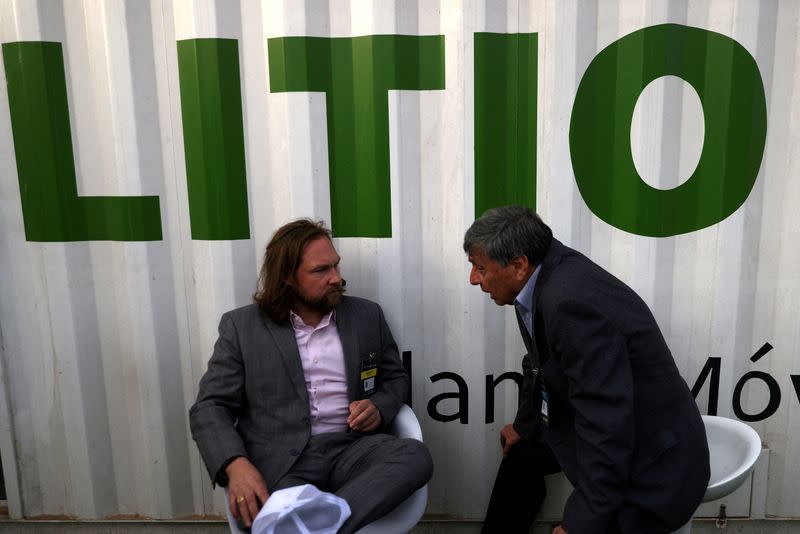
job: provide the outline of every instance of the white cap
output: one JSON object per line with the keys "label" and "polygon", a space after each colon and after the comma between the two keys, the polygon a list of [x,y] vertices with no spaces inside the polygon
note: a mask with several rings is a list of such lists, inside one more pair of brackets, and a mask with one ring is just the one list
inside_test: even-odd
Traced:
{"label": "white cap", "polygon": [[251,527],[251,534],[335,534],[351,514],[350,507],[345,500],[333,494],[321,491],[312,485],[306,484],[276,491],[270,495],[267,501],[258,514]]}

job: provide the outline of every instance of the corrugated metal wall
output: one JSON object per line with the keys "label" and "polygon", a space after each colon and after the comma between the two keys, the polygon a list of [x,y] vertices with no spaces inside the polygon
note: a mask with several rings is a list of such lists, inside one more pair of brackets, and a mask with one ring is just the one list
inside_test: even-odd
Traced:
{"label": "corrugated metal wall", "polygon": [[[12,516],[64,515],[85,518],[136,515],[165,519],[222,512],[222,500],[212,490],[189,434],[186,414],[215,339],[220,314],[250,300],[264,246],[274,229],[291,218],[309,215],[331,221],[331,198],[349,185],[329,164],[331,100],[321,91],[280,90],[272,73],[289,78],[292,65],[271,72],[269,39],[293,36],[340,37],[379,35],[444,36],[419,63],[443,61],[443,80],[419,81],[425,89],[388,90],[390,237],[337,237],[350,292],[380,301],[402,350],[412,352],[414,405],[436,464],[428,512],[463,518],[481,518],[499,459],[497,431],[513,417],[515,392],[508,381],[499,386],[493,423],[486,423],[485,376],[518,369],[523,348],[510,309],[500,309],[467,283],[468,266],[459,243],[483,198],[475,183],[487,177],[481,147],[492,140],[474,122],[494,117],[483,99],[484,71],[496,58],[480,59],[493,34],[535,34],[508,48],[534,56],[513,65],[533,66],[533,80],[520,80],[507,119],[515,121],[535,88],[534,123],[522,124],[509,139],[515,157],[535,149],[534,165],[515,169],[524,185],[535,175],[535,206],[561,240],[587,254],[634,287],[651,306],[691,387],[711,356],[720,358],[719,414],[733,416],[734,388],[747,371],[760,370],[773,377],[782,395],[776,412],[753,425],[771,450],[766,514],[796,517],[800,508],[799,391],[789,376],[800,373],[800,285],[798,147],[798,3],[793,1],[412,1],[405,2],[169,0],[1,0],[0,37],[4,49],[0,103],[0,447]],[[577,187],[570,151],[570,121],[579,83],[596,54],[628,33],[665,22],[700,28],[733,38],[755,58],[765,91],[768,124],[762,165],[745,204],[720,223],[681,235],[656,238],[619,230],[595,216]],[[58,110],[32,106],[12,128],[16,67],[26,52],[14,42],[61,42],[77,196],[159,197],[142,212],[160,213],[160,239],[150,234],[129,242],[107,233],[88,240],[73,235],[95,235],[71,213],[31,212],[43,235],[76,225],[71,238],[35,239],[24,217],[18,162],[26,120],[59,126]],[[674,75],[650,83],[636,103],[630,136],[633,161],[645,181],[659,189],[676,188],[695,171],[706,131],[698,93]],[[186,178],[192,155],[217,158],[228,179],[247,186],[226,216],[236,222],[226,238],[212,238],[201,224],[220,220],[189,202],[200,189]],[[434,378],[440,372],[458,373],[468,388],[468,423],[435,421],[427,404],[439,393],[459,391],[454,380]],[[227,84],[191,93],[192,65],[204,66],[200,38],[236,40],[215,50]],[[220,93],[220,126],[184,131],[197,117],[191,101]],[[758,415],[770,400],[764,380],[752,379],[741,390],[742,411]],[[235,84],[237,54],[241,109],[226,94]],[[456,413],[459,405],[453,399],[433,405],[440,414]],[[697,399],[704,413],[709,403],[709,378]],[[748,358],[767,342],[774,348],[755,363]],[[356,138],[356,152],[370,152],[368,137]],[[58,135],[33,131],[43,146]],[[47,159],[33,141],[33,164]],[[45,65],[55,49],[42,47]],[[235,141],[238,120],[244,137]]]}

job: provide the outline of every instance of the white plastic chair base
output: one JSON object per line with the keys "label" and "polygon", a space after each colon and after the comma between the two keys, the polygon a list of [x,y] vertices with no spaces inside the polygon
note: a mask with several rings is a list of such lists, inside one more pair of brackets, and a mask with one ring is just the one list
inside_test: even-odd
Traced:
{"label": "white plastic chair base", "polygon": [[[757,433],[743,422],[723,417],[703,415],[703,420],[707,436],[710,455],[710,466],[711,474],[708,487],[701,502],[706,502],[716,500],[726,496],[741,486],[752,471],[761,450],[761,440]],[[691,534],[691,520],[682,527],[671,534]]]}

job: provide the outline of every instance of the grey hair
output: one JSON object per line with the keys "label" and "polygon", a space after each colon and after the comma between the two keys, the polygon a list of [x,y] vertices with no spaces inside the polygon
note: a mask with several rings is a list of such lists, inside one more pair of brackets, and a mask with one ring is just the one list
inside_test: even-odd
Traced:
{"label": "grey hair", "polygon": [[463,248],[467,254],[477,250],[505,267],[513,258],[524,256],[534,265],[540,265],[552,241],[552,231],[538,216],[532,209],[522,206],[510,205],[489,209],[475,221],[466,232],[464,237]]}

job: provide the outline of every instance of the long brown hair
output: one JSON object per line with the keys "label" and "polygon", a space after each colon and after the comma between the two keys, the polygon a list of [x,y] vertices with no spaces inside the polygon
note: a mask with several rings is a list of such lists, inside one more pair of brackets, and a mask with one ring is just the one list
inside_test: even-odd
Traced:
{"label": "long brown hair", "polygon": [[254,302],[276,323],[284,324],[288,321],[289,311],[295,296],[295,290],[285,281],[292,277],[301,263],[304,246],[309,242],[320,237],[331,238],[331,232],[322,222],[305,218],[293,221],[283,226],[276,231],[267,245],[258,281],[257,289],[253,297]]}

